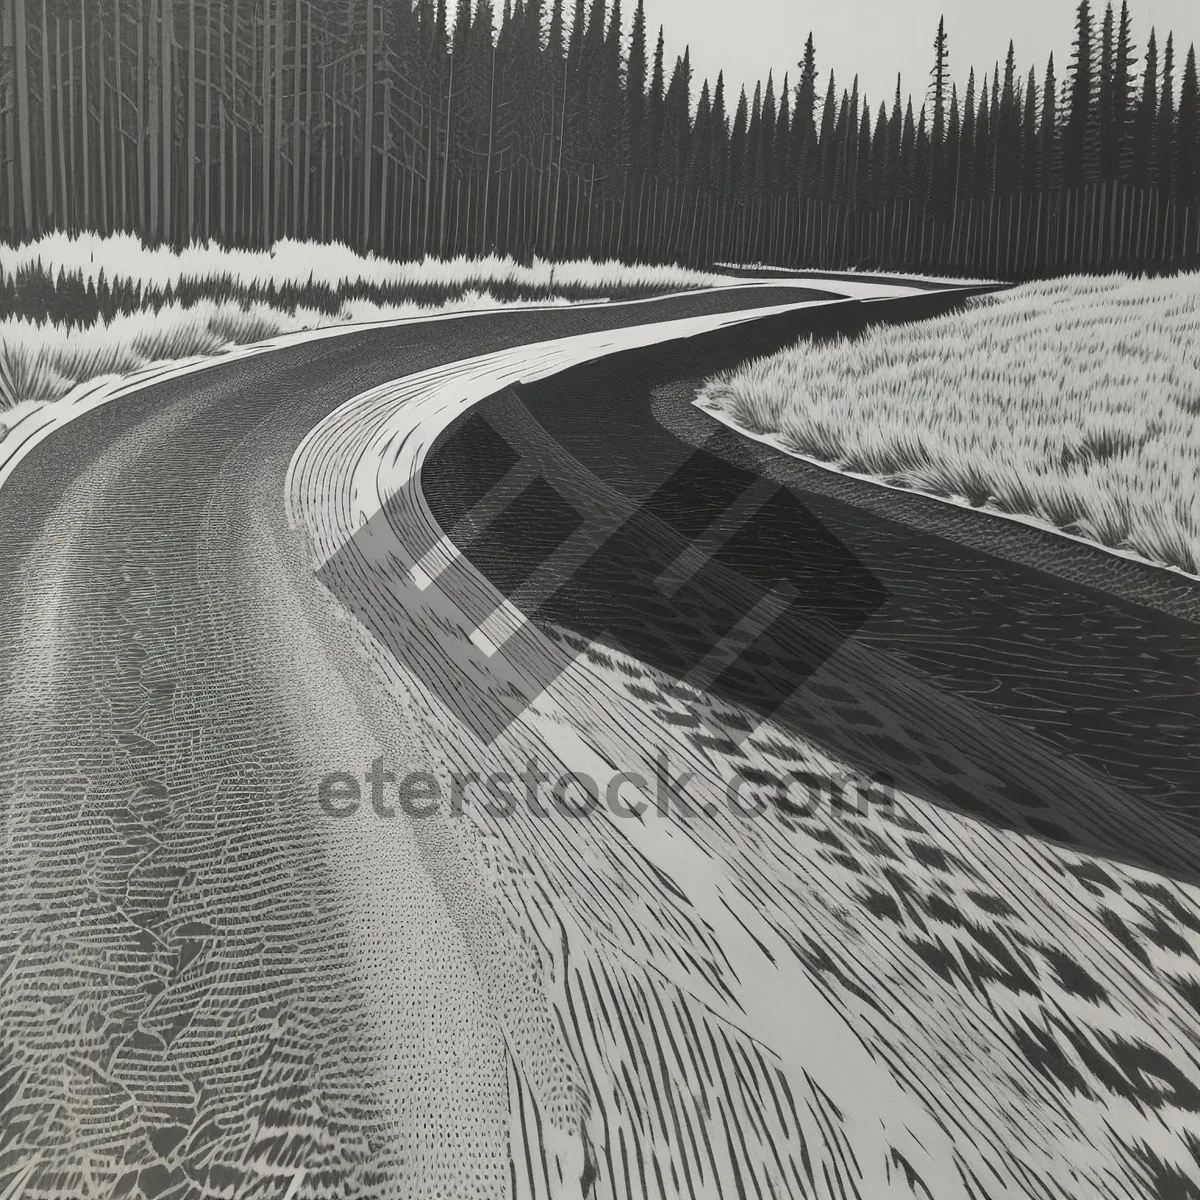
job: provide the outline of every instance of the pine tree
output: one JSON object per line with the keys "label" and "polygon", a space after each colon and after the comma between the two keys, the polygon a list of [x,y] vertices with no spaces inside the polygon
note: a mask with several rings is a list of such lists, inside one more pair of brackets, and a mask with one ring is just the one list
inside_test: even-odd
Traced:
{"label": "pine tree", "polygon": [[831,70],[823,111],[818,147],[820,162],[820,195],[827,200],[833,197],[834,180],[837,167],[837,157],[834,139],[837,118],[835,80],[834,74]]}
{"label": "pine tree", "polygon": [[1020,165],[1020,115],[1015,88],[1015,61],[1013,44],[1010,40],[1006,60],[1003,87],[1000,97],[996,138],[996,170],[995,189],[998,194],[1012,191],[1018,186]]}
{"label": "pine tree", "polygon": [[744,199],[747,193],[746,168],[748,133],[748,109],[746,93],[744,86],[740,93],[730,140],[729,171],[727,194],[731,199]]}
{"label": "pine tree", "polygon": [[751,195],[760,194],[763,186],[762,171],[762,84],[757,82],[752,103],[748,132],[745,171],[748,188]]}
{"label": "pine tree", "polygon": [[816,81],[815,49],[811,32],[807,38],[803,60],[799,63],[800,77],[796,89],[792,123],[792,142],[796,176],[803,194],[810,195],[819,189],[818,170],[819,166],[817,134],[815,125]]}
{"label": "pine tree", "polygon": [[900,147],[900,182],[899,193],[901,198],[908,199],[912,197],[917,172],[916,151],[916,128],[914,120],[911,97],[907,104]]}
{"label": "pine tree", "polygon": [[1158,84],[1156,35],[1153,27],[1149,33],[1143,76],[1143,87],[1134,118],[1134,132],[1131,156],[1130,177],[1134,185],[1140,187],[1149,186],[1153,181],[1156,159],[1155,136],[1157,127]]}
{"label": "pine tree", "polygon": [[881,100],[878,112],[871,144],[871,189],[870,198],[873,203],[883,202],[888,196],[889,182],[887,174],[888,168],[888,119],[886,106]]}
{"label": "pine tree", "polygon": [[930,137],[930,148],[931,160],[929,176],[929,198],[937,211],[943,207],[945,199],[945,161],[947,87],[949,78],[948,45],[944,22],[944,17],[940,17],[934,44],[935,62],[931,74],[930,98],[933,106],[932,127]]}
{"label": "pine tree", "polygon": [[706,78],[702,85],[695,121],[692,133],[688,174],[688,182],[693,186],[706,191],[709,186],[713,147],[712,128],[712,109],[710,87]]}
{"label": "pine tree", "polygon": [[952,83],[949,115],[944,160],[944,184],[945,194],[943,204],[943,211],[948,211],[952,209],[958,198],[959,163],[961,150],[961,135],[962,129],[959,103],[956,86]]}
{"label": "pine tree", "polygon": [[660,24],[650,85],[646,105],[646,128],[645,149],[647,170],[660,171],[664,168],[661,156],[665,111],[664,74],[664,40],[663,29]]}
{"label": "pine tree", "polygon": [[973,164],[973,194],[978,200],[987,197],[991,192],[992,185],[993,135],[988,98],[988,87],[986,73],[983,78],[976,119]]}
{"label": "pine tree", "polygon": [[1064,181],[1067,186],[1077,186],[1093,179],[1098,171],[1099,128],[1092,21],[1089,0],[1080,0],[1077,10],[1074,50],[1070,71],[1070,102],[1062,139],[1062,150]]}
{"label": "pine tree", "polygon": [[1174,62],[1173,35],[1169,32],[1164,49],[1161,84],[1155,135],[1155,162],[1154,181],[1166,196],[1173,194],[1176,162],[1176,118],[1174,100],[1173,66]]}
{"label": "pine tree", "polygon": [[769,194],[773,192],[775,185],[775,138],[778,113],[777,112],[774,92],[773,73],[769,71],[762,107],[759,140],[759,160],[758,174],[763,192]]}
{"label": "pine tree", "polygon": [[927,126],[926,106],[922,105],[917,125],[914,149],[913,190],[914,197],[921,198],[928,194],[930,163],[930,144]]}
{"label": "pine tree", "polygon": [[857,141],[855,191],[856,202],[862,206],[871,203],[871,161],[872,139],[871,119],[869,106],[864,95]]}
{"label": "pine tree", "polygon": [[1038,95],[1035,69],[1031,67],[1026,81],[1023,113],[1021,125],[1021,171],[1020,186],[1022,191],[1027,194],[1034,193],[1038,184],[1038,148],[1037,109]]}
{"label": "pine tree", "polygon": [[1135,90],[1134,67],[1136,60],[1136,49],[1132,41],[1131,24],[1127,0],[1123,0],[1120,13],[1113,79],[1112,120],[1115,144],[1114,162],[1109,165],[1115,177],[1127,177],[1130,169],[1132,152],[1134,101]]}
{"label": "pine tree", "polygon": [[1176,130],[1177,146],[1176,196],[1181,204],[1191,204],[1200,199],[1200,98],[1194,45],[1190,45],[1181,84]]}
{"label": "pine tree", "polygon": [[631,168],[636,172],[645,168],[645,125],[647,66],[644,0],[638,0],[633,20],[626,72],[625,103],[625,128]]}
{"label": "pine tree", "polygon": [[963,107],[962,127],[959,140],[958,193],[961,198],[970,198],[974,193],[974,174],[976,127],[976,86],[973,66],[969,72]]}
{"label": "pine tree", "polygon": [[901,80],[898,74],[892,112],[888,127],[886,174],[888,182],[887,198],[894,199],[901,195],[903,183],[901,158],[903,138],[903,116],[901,104]]}
{"label": "pine tree", "polygon": [[711,185],[719,195],[725,195],[728,187],[729,157],[729,125],[725,99],[725,85],[723,72],[719,72],[718,78],[714,94],[712,116],[712,158],[710,166],[710,175]]}
{"label": "pine tree", "polygon": [[1102,179],[1115,179],[1119,166],[1119,139],[1116,123],[1115,68],[1115,20],[1111,1],[1106,7],[1101,27],[1097,96],[1098,106],[1099,173]]}
{"label": "pine tree", "polygon": [[790,85],[786,71],[780,94],[774,139],[774,152],[775,162],[773,176],[775,189],[779,191],[789,189],[794,183],[793,165],[790,152],[791,142]]}

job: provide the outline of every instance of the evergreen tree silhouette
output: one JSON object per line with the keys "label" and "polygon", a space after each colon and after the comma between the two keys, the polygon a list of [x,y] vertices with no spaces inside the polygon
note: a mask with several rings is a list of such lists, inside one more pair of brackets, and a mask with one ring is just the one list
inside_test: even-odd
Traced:
{"label": "evergreen tree silhouette", "polygon": [[1189,45],[1180,91],[1176,131],[1177,151],[1176,196],[1180,203],[1192,204],[1200,199],[1200,98],[1194,45]]}
{"label": "evergreen tree silhouette", "polygon": [[759,159],[757,174],[761,191],[769,195],[774,190],[775,182],[775,138],[778,113],[776,107],[773,79],[773,74],[769,71],[760,117],[760,125],[758,149]]}
{"label": "evergreen tree silhouette", "polygon": [[822,116],[819,143],[820,167],[820,195],[827,200],[832,199],[837,168],[837,156],[835,142],[835,134],[837,118],[837,105],[834,74],[831,70]]}
{"label": "evergreen tree silhouette", "polygon": [[1038,155],[1039,145],[1037,123],[1038,91],[1035,70],[1031,66],[1025,85],[1024,107],[1021,125],[1021,156],[1022,160],[1020,186],[1023,193],[1032,194],[1038,186]]}
{"label": "evergreen tree silhouette", "polygon": [[714,95],[712,115],[712,156],[710,166],[710,185],[722,196],[726,193],[728,185],[729,134],[729,122],[726,108],[724,75],[722,71],[718,76]]}
{"label": "evergreen tree silhouette", "polygon": [[959,139],[958,164],[958,193],[961,198],[968,199],[974,195],[974,172],[976,129],[976,86],[973,66],[969,71],[963,106],[962,125]]}
{"label": "evergreen tree silhouette", "polygon": [[1134,67],[1136,63],[1136,48],[1132,40],[1131,20],[1127,0],[1122,1],[1118,26],[1117,46],[1114,64],[1112,118],[1115,140],[1115,160],[1112,168],[1115,176],[1126,177],[1130,174],[1134,132],[1135,88]]}
{"label": "evergreen tree silhouette", "polygon": [[789,190],[794,184],[794,173],[791,152],[791,137],[790,88],[788,75],[786,71],[779,97],[777,118],[773,142],[774,150],[774,168],[773,173],[774,185],[777,191]]}
{"label": "evergreen tree silhouette", "polygon": [[816,91],[817,76],[813,38],[810,31],[807,39],[803,59],[799,62],[800,76],[796,89],[791,134],[796,176],[803,193],[810,196],[819,190],[819,158],[817,152],[817,133],[815,125]]}
{"label": "evergreen tree silhouette", "polygon": [[1176,121],[1174,98],[1174,63],[1173,34],[1169,33],[1164,48],[1161,78],[1161,84],[1155,133],[1155,159],[1154,182],[1161,190],[1165,198],[1172,196],[1175,181]]}
{"label": "evergreen tree silhouette", "polygon": [[1134,132],[1131,156],[1130,177],[1135,186],[1144,187],[1152,185],[1157,157],[1155,139],[1157,128],[1158,96],[1157,51],[1155,30],[1151,28],[1148,40],[1143,75],[1143,85],[1134,120]]}
{"label": "evergreen tree silhouette", "polygon": [[746,93],[743,85],[740,94],[730,140],[728,194],[731,199],[744,199],[747,193],[746,176],[746,163],[748,136],[748,109]]}
{"label": "evergreen tree silhouette", "polygon": [[1094,38],[1089,0],[1080,0],[1076,16],[1076,34],[1070,72],[1070,93],[1069,108],[1062,138],[1062,154],[1064,181],[1068,186],[1078,186],[1096,177],[1099,165],[1099,130]]}
{"label": "evergreen tree silhouette", "polygon": [[637,0],[631,31],[625,83],[625,125],[629,164],[633,171],[643,171],[646,165],[645,138],[647,66],[646,32],[644,0]]}
{"label": "evergreen tree silhouette", "polygon": [[945,205],[945,161],[947,89],[949,82],[948,45],[944,17],[940,17],[934,43],[935,60],[931,75],[930,98],[932,102],[932,127],[930,133],[930,147],[931,159],[928,195],[935,208],[939,210]]}

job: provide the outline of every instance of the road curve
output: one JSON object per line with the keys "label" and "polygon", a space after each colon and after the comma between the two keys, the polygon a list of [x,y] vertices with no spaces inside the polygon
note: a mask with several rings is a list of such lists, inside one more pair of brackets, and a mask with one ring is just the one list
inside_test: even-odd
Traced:
{"label": "road curve", "polygon": [[[340,675],[312,653],[303,596],[288,585],[296,554],[281,508],[288,461],[307,431],[336,406],[373,385],[471,355],[553,337],[824,294],[760,287],[620,306],[493,313],[317,340],[152,386],[83,415],[27,454],[0,492],[0,792],[5,832],[0,866],[4,1132],[0,1181],[20,1195],[280,1194],[302,1170],[297,1195],[493,1191],[510,1183],[508,1058],[444,901],[417,864],[411,837],[383,839],[363,821],[315,830],[315,782],[333,769],[360,773],[372,750]],[[409,964],[408,978],[360,977],[362,959]],[[377,1015],[399,988],[404,1031],[378,1031]],[[425,1091],[390,1086],[414,1075],[430,1081]],[[381,1039],[408,1061],[382,1062]]]}
{"label": "road curve", "polygon": [[[467,811],[464,819],[323,818],[313,784],[335,770],[359,775],[377,754],[405,767],[482,773],[529,756],[599,775],[647,742],[646,696],[685,732],[704,696],[670,694],[669,682],[616,656],[593,655],[518,727],[488,746],[451,727],[436,695],[329,602],[327,563],[341,551],[339,583],[402,623],[407,652],[456,668],[465,631],[421,606],[405,556],[404,524],[428,513],[391,514],[377,537],[357,534],[392,490],[483,375],[444,366],[535,341],[773,297],[730,293],[632,309],[484,316],[445,327],[359,334],[221,368],[90,413],[37,449],[0,495],[0,621],[0,793],[6,815],[2,933],[5,1129],[0,1188],[20,1172],[16,1195],[488,1195],[1153,1196],[1187,1177],[1186,1113],[1200,1111],[1193,1015],[1186,1007],[1189,946],[1168,943],[1166,923],[1197,921],[1193,889],[976,823],[902,795],[885,821],[838,829],[795,821],[583,821]],[[651,732],[701,793],[720,787],[719,760],[667,724]],[[400,414],[388,380],[431,372]],[[789,746],[812,772],[838,770],[816,747]],[[902,873],[899,906],[878,886]]]}

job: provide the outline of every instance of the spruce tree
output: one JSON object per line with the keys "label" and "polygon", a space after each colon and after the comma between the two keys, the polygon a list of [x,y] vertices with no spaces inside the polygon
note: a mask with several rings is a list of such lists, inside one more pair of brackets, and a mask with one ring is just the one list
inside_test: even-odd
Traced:
{"label": "spruce tree", "polygon": [[645,165],[645,135],[647,60],[644,0],[637,0],[632,26],[625,82],[625,127],[630,169],[636,172],[643,170]]}
{"label": "spruce tree", "polygon": [[1143,84],[1134,119],[1134,134],[1131,154],[1130,177],[1133,184],[1138,187],[1147,187],[1153,182],[1156,159],[1155,138],[1157,127],[1158,85],[1156,35],[1153,27],[1149,33],[1143,76]]}
{"label": "spruce tree", "polygon": [[748,107],[744,85],[741,90],[730,139],[729,168],[727,195],[732,199],[744,199],[747,193],[746,164],[748,133]]}
{"label": "spruce tree", "polygon": [[1031,67],[1025,84],[1024,108],[1021,126],[1021,173],[1020,186],[1023,193],[1030,194],[1036,190],[1038,181],[1038,150],[1037,107],[1038,95],[1035,69]]}
{"label": "spruce tree", "polygon": [[820,195],[828,201],[833,195],[834,179],[837,167],[837,156],[834,138],[837,118],[835,79],[831,70],[823,111],[818,149],[820,160]]}
{"label": "spruce tree", "polygon": [[1164,49],[1159,102],[1155,133],[1155,162],[1154,181],[1167,197],[1173,193],[1176,162],[1176,119],[1174,99],[1173,65],[1174,61],[1173,34],[1169,32]]}
{"label": "spruce tree", "polygon": [[1098,110],[1099,173],[1102,179],[1115,178],[1119,164],[1119,143],[1115,120],[1115,20],[1111,1],[1106,7],[1101,26],[1097,92]]}
{"label": "spruce tree", "polygon": [[815,125],[816,81],[815,49],[811,32],[807,38],[803,60],[799,63],[800,77],[796,89],[792,121],[792,141],[796,172],[802,192],[807,195],[815,193],[819,187],[817,142],[817,133]]}
{"label": "spruce tree", "polygon": [[855,197],[859,206],[871,203],[871,161],[872,139],[871,119],[869,106],[864,95],[859,128],[856,161]]}
{"label": "spruce tree", "polygon": [[944,182],[945,194],[943,204],[943,211],[952,211],[958,197],[959,163],[961,148],[961,118],[956,86],[952,83],[949,115],[944,158]]}
{"label": "spruce tree", "polygon": [[785,72],[783,84],[780,92],[774,140],[774,183],[776,191],[785,191],[794,184],[794,173],[791,152],[791,137],[790,90],[788,74]]}
{"label": "spruce tree", "polygon": [[947,88],[949,80],[948,45],[944,22],[944,17],[940,17],[934,44],[935,61],[931,74],[930,98],[932,102],[932,127],[930,133],[930,147],[929,198],[937,210],[943,206],[945,198],[945,156]]}
{"label": "spruce tree", "polygon": [[888,117],[885,103],[881,101],[875,125],[871,147],[871,202],[878,203],[884,201],[888,196],[889,181],[887,176],[888,166]]}
{"label": "spruce tree", "polygon": [[902,199],[910,199],[913,195],[913,189],[916,176],[916,129],[910,97],[907,103],[900,146],[899,165],[899,194]]}
{"label": "spruce tree", "polygon": [[1094,55],[1094,40],[1089,0],[1080,0],[1076,15],[1076,35],[1070,73],[1070,96],[1068,113],[1062,139],[1062,151],[1064,182],[1069,187],[1078,186],[1092,179],[1098,169],[1099,132]]}
{"label": "spruce tree", "polygon": [[724,75],[723,71],[719,73],[714,95],[712,117],[712,158],[710,166],[711,187],[720,195],[725,195],[728,186],[729,124],[726,108]]}
{"label": "spruce tree", "polygon": [[1048,59],[1042,94],[1042,108],[1039,132],[1038,171],[1038,187],[1045,188],[1055,187],[1059,180],[1059,137],[1057,107],[1057,87],[1055,75],[1053,53]]}
{"label": "spruce tree", "polygon": [[1010,39],[1006,60],[1003,86],[1000,98],[996,136],[996,171],[995,190],[999,194],[1008,192],[1016,188],[1019,182],[1020,160],[1020,118],[1015,87],[1015,60],[1013,43]]}
{"label": "spruce tree", "polygon": [[1200,199],[1200,101],[1194,45],[1190,45],[1181,84],[1176,131],[1177,150],[1176,197],[1181,204],[1192,204]]}
{"label": "spruce tree", "polygon": [[901,104],[901,80],[898,74],[892,111],[888,128],[888,135],[886,173],[888,181],[888,199],[900,198],[903,184],[901,156],[903,140],[903,116]]}
{"label": "spruce tree", "polygon": [[773,73],[769,71],[762,107],[758,149],[759,155],[759,165],[757,173],[764,193],[769,194],[775,189],[775,140],[777,116],[773,79]]}
{"label": "spruce tree", "polygon": [[986,73],[983,80],[976,118],[974,156],[973,154],[973,194],[978,200],[986,197],[991,193],[992,177],[992,157],[993,151],[987,79]]}
{"label": "spruce tree", "polygon": [[976,122],[976,87],[973,66],[969,72],[963,107],[962,126],[959,142],[958,181],[958,193],[961,198],[970,198],[974,192],[974,161]]}
{"label": "spruce tree", "polygon": [[1114,177],[1128,177],[1133,149],[1135,96],[1134,68],[1136,61],[1136,48],[1132,42],[1130,17],[1127,0],[1123,0],[1118,25],[1117,46],[1114,63],[1112,117],[1115,145]]}
{"label": "spruce tree", "polygon": [[762,145],[762,84],[757,82],[751,108],[750,121],[747,136],[747,147],[745,173],[748,190],[751,195],[757,195],[761,193],[763,183],[761,151]]}
{"label": "spruce tree", "polygon": [[663,29],[660,24],[657,41],[652,74],[646,105],[646,169],[661,173],[664,165],[661,157],[665,114],[664,71],[664,40]]}
{"label": "spruce tree", "polygon": [[712,109],[710,87],[706,78],[702,85],[695,121],[692,133],[688,174],[688,182],[693,186],[705,191],[709,187],[713,148],[712,127]]}

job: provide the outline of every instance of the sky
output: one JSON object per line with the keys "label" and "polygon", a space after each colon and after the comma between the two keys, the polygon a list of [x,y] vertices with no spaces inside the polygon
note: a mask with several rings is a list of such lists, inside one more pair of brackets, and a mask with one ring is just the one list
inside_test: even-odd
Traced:
{"label": "sky", "polygon": [[[1054,52],[1056,73],[1061,84],[1073,41],[1076,0],[971,0],[954,5],[938,0],[645,0],[650,56],[660,23],[665,29],[668,78],[676,56],[689,44],[693,68],[693,103],[706,76],[714,83],[718,70],[725,69],[729,112],[733,111],[740,85],[752,98],[754,82],[774,69],[777,93],[785,69],[794,84],[808,31],[813,33],[819,77],[818,94],[823,97],[831,67],[838,92],[849,87],[856,72],[874,111],[884,99],[890,108],[899,71],[904,97],[912,92],[916,112],[927,89],[939,16],[945,16],[952,78],[963,94],[969,67],[975,66],[977,79],[1004,58],[1011,38],[1019,73],[1024,77],[1033,64],[1040,85],[1049,53]],[[1189,43],[1200,43],[1200,4],[1193,0],[1129,0],[1140,76],[1142,55],[1151,25],[1157,29],[1160,63],[1166,29],[1175,31],[1177,90]],[[1092,0],[1098,35],[1105,4]],[[636,0],[626,0],[626,21]]]}

